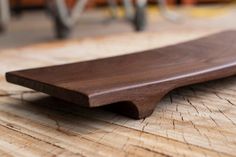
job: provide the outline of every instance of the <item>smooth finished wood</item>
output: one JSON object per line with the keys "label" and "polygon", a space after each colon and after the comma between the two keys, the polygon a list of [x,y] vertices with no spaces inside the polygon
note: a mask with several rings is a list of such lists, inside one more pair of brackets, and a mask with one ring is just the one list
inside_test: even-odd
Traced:
{"label": "smooth finished wood", "polygon": [[191,41],[161,48],[146,51],[138,53],[102,59],[62,65],[40,68],[11,72],[6,74],[7,81],[37,90],[51,95],[64,100],[88,107],[96,107],[110,104],[115,109],[128,116],[139,119],[151,115],[156,105],[164,95],[173,89],[178,87],[224,77],[230,76],[236,74],[236,31],[228,31]]}

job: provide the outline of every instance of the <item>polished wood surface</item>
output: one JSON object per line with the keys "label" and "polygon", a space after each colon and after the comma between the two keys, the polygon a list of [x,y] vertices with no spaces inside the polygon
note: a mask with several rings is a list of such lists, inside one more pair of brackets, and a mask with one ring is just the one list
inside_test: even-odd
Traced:
{"label": "polished wood surface", "polygon": [[191,41],[161,48],[146,51],[133,54],[96,60],[55,66],[19,71],[6,73],[6,79],[10,82],[28,87],[51,95],[64,100],[88,107],[95,107],[110,104],[115,108],[128,116],[136,118],[143,118],[149,116],[153,111],[157,102],[166,94],[173,89],[182,86],[225,77],[236,74],[236,40],[236,32],[232,31],[228,31]]}

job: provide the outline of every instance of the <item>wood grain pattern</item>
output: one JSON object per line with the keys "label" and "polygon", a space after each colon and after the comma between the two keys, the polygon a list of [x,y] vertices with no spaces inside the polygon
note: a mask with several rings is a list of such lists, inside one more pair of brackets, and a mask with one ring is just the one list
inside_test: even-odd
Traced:
{"label": "wood grain pattern", "polygon": [[[14,156],[29,157],[36,157],[40,156],[47,157],[57,156],[61,157],[82,156],[89,157],[126,156],[142,156],[165,157],[169,156],[186,157],[186,156],[197,157],[201,156],[208,157],[235,157],[236,151],[236,77],[234,76],[219,80],[212,81],[205,83],[189,86],[172,91],[161,100],[151,116],[141,120],[135,120],[98,108],[85,108],[60,100],[30,89],[15,85],[6,82],[4,76],[7,71],[53,65],[101,58],[129,53],[166,45],[177,43],[212,33],[213,32],[205,31],[190,31],[154,33],[130,34],[118,35],[114,37],[108,37],[64,42],[48,43],[1,51],[0,56],[0,157]],[[123,44],[128,42],[130,44],[123,48]]]}
{"label": "wood grain pattern", "polygon": [[6,77],[9,82],[25,86],[51,95],[64,100],[87,107],[93,107],[102,106],[107,104],[111,104],[112,108],[128,116],[139,119],[149,116],[155,108],[157,102],[159,102],[163,96],[173,89],[178,87],[224,77],[230,76],[236,74],[236,44],[236,31],[228,31],[191,41],[161,48],[155,49],[133,54],[96,60],[55,66],[18,71],[6,73]]}

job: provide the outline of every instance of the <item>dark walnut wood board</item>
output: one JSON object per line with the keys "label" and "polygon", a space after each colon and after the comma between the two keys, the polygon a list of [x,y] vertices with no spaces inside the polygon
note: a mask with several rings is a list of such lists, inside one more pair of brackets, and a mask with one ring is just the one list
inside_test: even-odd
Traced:
{"label": "dark walnut wood board", "polygon": [[10,72],[6,73],[6,78],[8,82],[20,85],[40,91],[61,99],[80,105],[87,107],[95,107],[107,105],[125,115],[138,119],[146,117],[150,115],[162,97],[170,91],[178,87],[184,86],[229,76],[236,74],[236,31],[226,31],[198,39],[174,45],[127,55],[89,61],[33,69]]}

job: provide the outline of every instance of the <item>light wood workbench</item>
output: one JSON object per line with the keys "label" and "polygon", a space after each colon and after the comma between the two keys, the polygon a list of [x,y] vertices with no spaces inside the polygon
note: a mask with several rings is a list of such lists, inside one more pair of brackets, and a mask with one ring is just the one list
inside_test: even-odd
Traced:
{"label": "light wood workbench", "polygon": [[41,93],[28,89],[7,83],[4,77],[6,71],[42,66],[58,64],[116,55],[157,47],[195,38],[212,32],[179,32],[175,34],[170,32],[170,34],[158,34],[152,33],[120,35],[116,37],[109,37],[63,42],[50,43],[31,46],[22,48],[6,50],[0,52],[0,156],[43,156],[45,157],[54,156],[144,156],[148,157],[155,156],[210,156],[214,157],[219,156],[236,156],[236,77],[232,77],[197,85],[190,86],[175,90],[167,95],[156,108],[152,116],[142,120],[134,120],[100,109],[92,109],[82,108],[50,97]]}

